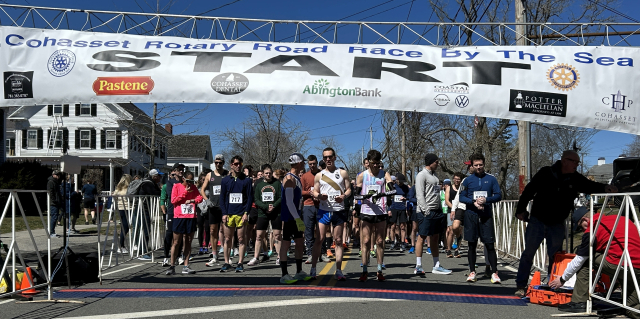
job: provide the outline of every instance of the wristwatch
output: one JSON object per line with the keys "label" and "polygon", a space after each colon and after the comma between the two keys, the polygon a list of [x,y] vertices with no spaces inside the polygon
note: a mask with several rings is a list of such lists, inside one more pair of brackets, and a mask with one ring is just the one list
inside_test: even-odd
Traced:
{"label": "wristwatch", "polygon": [[563,279],[561,275],[559,278],[560,282],[564,285],[566,281],[566,280]]}

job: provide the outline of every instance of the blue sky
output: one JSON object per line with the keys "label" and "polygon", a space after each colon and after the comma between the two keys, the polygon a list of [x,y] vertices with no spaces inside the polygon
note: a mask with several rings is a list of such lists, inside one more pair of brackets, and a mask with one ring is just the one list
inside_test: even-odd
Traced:
{"label": "blue sky", "polygon": [[[405,0],[357,0],[345,1],[325,0],[321,2],[302,0],[276,0],[272,1],[258,0],[179,0],[172,7],[170,13],[192,15],[197,15],[211,9],[232,3],[205,15],[210,16],[252,18],[315,20],[339,20],[354,14],[346,20],[381,21],[437,21],[428,4],[428,0],[409,1]],[[373,110],[319,107],[315,106],[297,106],[288,116],[293,120],[311,128],[346,122],[312,134],[309,146],[311,150],[317,149],[321,137],[335,135],[336,140],[342,143],[347,152],[354,152],[364,147],[366,151],[369,146],[369,127],[373,125],[375,131],[380,125],[380,112]],[[116,11],[151,12],[156,0],[121,0],[99,1],[59,0],[6,0],[7,3],[64,8],[109,10]],[[206,112],[190,126],[176,127],[174,133],[187,132],[199,126],[202,133],[210,134],[213,142],[213,152],[216,153],[227,145],[216,133],[223,130],[228,126],[241,125],[248,113],[234,108],[238,105],[233,105],[235,117],[226,116],[224,123],[213,120],[209,122],[209,118],[214,119],[220,114],[228,114],[231,105],[219,104],[210,106]],[[611,162],[634,137],[629,134],[601,131],[592,138],[591,153],[584,160],[587,168],[597,163],[597,157],[605,157],[607,162]],[[620,0],[615,8],[640,21],[640,0]],[[325,121],[318,123],[318,114],[331,117],[331,123]],[[374,149],[376,146],[375,139],[381,138],[382,130],[378,128],[374,135]],[[631,38],[631,44],[637,45],[640,41],[640,35]],[[618,22],[634,22],[624,17],[619,17]],[[377,5],[378,7],[359,14],[355,14]],[[149,110],[151,105],[140,105],[144,110]],[[161,0],[161,7],[169,1]],[[576,4],[589,1],[577,0]],[[462,13],[458,21],[463,20]]]}

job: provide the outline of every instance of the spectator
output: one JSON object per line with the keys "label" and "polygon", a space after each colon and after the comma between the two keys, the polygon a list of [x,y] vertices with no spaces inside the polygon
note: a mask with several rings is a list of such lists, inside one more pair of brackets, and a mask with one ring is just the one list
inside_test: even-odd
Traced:
{"label": "spectator", "polygon": [[[156,169],[152,169],[144,179],[143,179],[138,191],[138,195],[149,196],[161,196],[161,186],[159,185],[161,182],[163,173],[160,172]],[[140,247],[142,252],[148,252],[149,250],[148,243],[151,224],[150,209],[150,201],[146,198],[142,198],[142,211],[143,211],[141,223],[145,237],[143,243],[144,247]],[[151,260],[150,253],[146,253],[138,258],[146,261]]]}
{"label": "spectator", "polygon": [[120,245],[118,249],[118,253],[128,254],[125,244],[125,237],[129,231],[129,222],[127,216],[127,212],[129,209],[129,199],[126,198],[128,188],[131,181],[131,175],[127,174],[123,174],[113,194],[114,198],[115,207],[118,211],[120,216],[121,226],[122,228],[120,232]]}
{"label": "spectator", "polygon": [[71,193],[70,198],[69,205],[70,203],[71,226],[71,234],[77,233],[78,232],[75,227],[76,225],[77,220],[81,211],[82,195],[81,191],[82,190],[78,189]]}
{"label": "spectator", "polygon": [[85,184],[82,189],[83,197],[83,202],[85,217],[85,225],[89,225],[89,218],[88,220],[89,213],[91,210],[92,222],[94,224],[96,223],[95,218],[95,203],[96,205],[95,197],[97,194],[97,187],[93,184],[91,180],[87,180]]}
{"label": "spectator", "polygon": [[52,175],[48,179],[47,185],[47,189],[50,200],[49,212],[50,216],[50,228],[49,230],[51,238],[60,238],[60,236],[56,234],[55,229],[59,211],[63,206],[63,199],[61,195],[60,186],[60,172],[57,170],[53,170]]}

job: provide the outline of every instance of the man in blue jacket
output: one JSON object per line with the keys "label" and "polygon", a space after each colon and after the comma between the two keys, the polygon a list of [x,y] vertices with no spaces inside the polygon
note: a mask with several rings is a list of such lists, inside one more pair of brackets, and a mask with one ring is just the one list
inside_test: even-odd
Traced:
{"label": "man in blue jacket", "polygon": [[459,200],[467,205],[464,220],[464,239],[468,241],[469,245],[468,258],[470,273],[467,279],[468,282],[476,282],[476,276],[475,268],[476,260],[476,250],[479,238],[483,243],[487,249],[489,263],[491,267],[491,282],[495,284],[500,283],[497,270],[497,256],[494,243],[495,239],[494,223],[492,212],[492,204],[501,200],[501,191],[497,179],[492,175],[485,173],[484,167],[485,159],[482,154],[473,154],[470,159],[472,164],[475,169],[475,173],[465,179],[460,188],[460,193]]}

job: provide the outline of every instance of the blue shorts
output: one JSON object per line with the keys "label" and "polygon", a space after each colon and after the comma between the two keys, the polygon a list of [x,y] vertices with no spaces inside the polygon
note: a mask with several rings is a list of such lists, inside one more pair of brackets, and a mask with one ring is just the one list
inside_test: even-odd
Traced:
{"label": "blue shorts", "polygon": [[195,218],[174,218],[172,224],[173,222],[173,231],[174,233],[183,234],[190,234],[195,232],[197,228],[197,219]]}
{"label": "blue shorts", "polygon": [[446,223],[445,216],[441,210],[436,211],[432,210],[429,215],[425,216],[420,212],[416,212],[415,216],[417,220],[418,226],[418,234],[423,237],[437,235],[443,232],[447,228]]}
{"label": "blue shorts", "polygon": [[321,209],[318,209],[316,217],[318,222],[325,225],[333,224],[333,226],[341,225],[347,221],[347,210],[337,211],[325,211]]}

